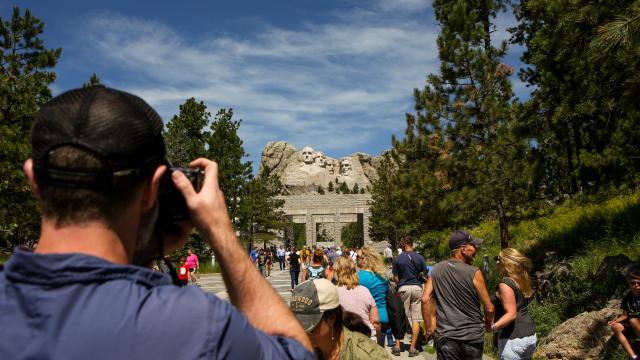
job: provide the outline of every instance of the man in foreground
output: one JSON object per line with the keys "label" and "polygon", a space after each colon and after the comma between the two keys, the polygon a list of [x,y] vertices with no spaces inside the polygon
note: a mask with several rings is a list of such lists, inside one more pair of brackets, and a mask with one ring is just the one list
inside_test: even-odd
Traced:
{"label": "man in foreground", "polygon": [[[482,273],[479,269],[470,265],[476,253],[476,247],[484,241],[472,237],[469,233],[463,230],[458,230],[453,232],[448,245],[453,253],[451,259],[439,262],[433,268],[431,275],[426,282],[422,298],[422,311],[427,331],[427,337],[433,336],[435,331],[435,342],[439,360],[461,359],[474,360],[482,360],[484,330],[490,331],[493,322],[494,308],[487,291]],[[484,319],[480,309],[480,303],[484,309]]]}
{"label": "man in foreground", "polygon": [[0,323],[8,325],[0,327],[0,359],[193,359],[197,358],[262,359],[312,359],[311,345],[301,326],[282,300],[252,264],[235,236],[218,182],[218,164],[206,159],[196,159],[190,166],[204,170],[203,189],[198,193],[182,172],[174,172],[170,179],[186,201],[191,220],[219,258],[231,305],[195,287],[180,288],[172,284],[168,276],[131,264],[136,259],[148,260],[149,254],[161,255],[183,245],[190,228],[189,224],[155,223],[162,206],[158,206],[157,196],[166,167],[161,119],[149,105],[133,95],[99,86],[71,91],[56,97],[41,109],[32,129],[32,159],[25,161],[24,170],[32,189],[40,201],[43,213],[40,238],[34,252],[18,249],[0,272]]}

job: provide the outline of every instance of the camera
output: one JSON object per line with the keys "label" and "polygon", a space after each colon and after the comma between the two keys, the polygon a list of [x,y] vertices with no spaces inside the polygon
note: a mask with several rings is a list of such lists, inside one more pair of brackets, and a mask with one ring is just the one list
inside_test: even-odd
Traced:
{"label": "camera", "polygon": [[171,177],[174,171],[180,171],[186,175],[197,193],[201,190],[204,178],[203,170],[197,169],[175,167],[169,167],[164,174],[160,184],[158,199],[159,203],[159,211],[158,224],[162,224],[166,225],[180,221],[190,219],[189,211],[185,200],[183,196],[175,186]]}

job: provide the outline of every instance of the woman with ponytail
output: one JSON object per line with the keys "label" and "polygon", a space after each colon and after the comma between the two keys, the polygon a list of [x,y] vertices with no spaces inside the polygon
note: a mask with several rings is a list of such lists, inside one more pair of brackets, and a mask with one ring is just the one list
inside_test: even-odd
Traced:
{"label": "woman with ponytail", "polygon": [[497,269],[503,277],[500,282],[496,292],[492,297],[493,302],[496,309],[495,322],[491,327],[498,337],[498,354],[501,360],[532,359],[537,341],[534,322],[528,313],[528,304],[532,296],[531,280],[529,275],[532,265],[531,260],[514,248],[506,248],[501,250],[496,259]]}

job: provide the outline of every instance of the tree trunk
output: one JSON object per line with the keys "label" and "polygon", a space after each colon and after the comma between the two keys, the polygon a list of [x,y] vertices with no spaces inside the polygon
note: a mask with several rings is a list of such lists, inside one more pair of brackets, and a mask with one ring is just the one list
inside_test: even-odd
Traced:
{"label": "tree trunk", "polygon": [[572,146],[570,138],[568,136],[568,131],[566,131],[564,137],[563,135],[564,141],[565,149],[567,160],[567,171],[569,176],[570,184],[570,194],[572,195],[576,193],[577,189],[577,180],[575,175],[575,171]]}
{"label": "tree trunk", "polygon": [[499,201],[498,206],[499,223],[500,231],[501,249],[508,248],[509,246],[509,240],[508,224],[509,222],[504,210],[503,203]]}

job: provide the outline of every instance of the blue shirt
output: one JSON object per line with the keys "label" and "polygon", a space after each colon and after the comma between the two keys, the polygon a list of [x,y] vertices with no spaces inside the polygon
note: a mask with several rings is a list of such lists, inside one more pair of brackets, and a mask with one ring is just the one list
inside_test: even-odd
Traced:
{"label": "blue shirt", "polygon": [[399,277],[398,287],[406,285],[423,285],[418,279],[418,273],[426,270],[426,264],[424,258],[420,254],[413,252],[406,252],[406,251],[397,256],[393,264],[392,273]]}
{"label": "blue shirt", "polygon": [[382,323],[389,322],[386,306],[386,296],[388,285],[388,281],[380,276],[368,270],[358,270],[359,284],[365,287],[369,290],[375,301],[378,311],[381,324]]}
{"label": "blue shirt", "polygon": [[17,249],[0,273],[0,359],[222,359],[314,359],[314,356],[293,339],[268,335],[252,327],[241,313],[231,305],[193,286],[182,288],[172,285],[169,276],[140,267],[128,265],[117,265],[96,257],[79,254],[37,254]]}

